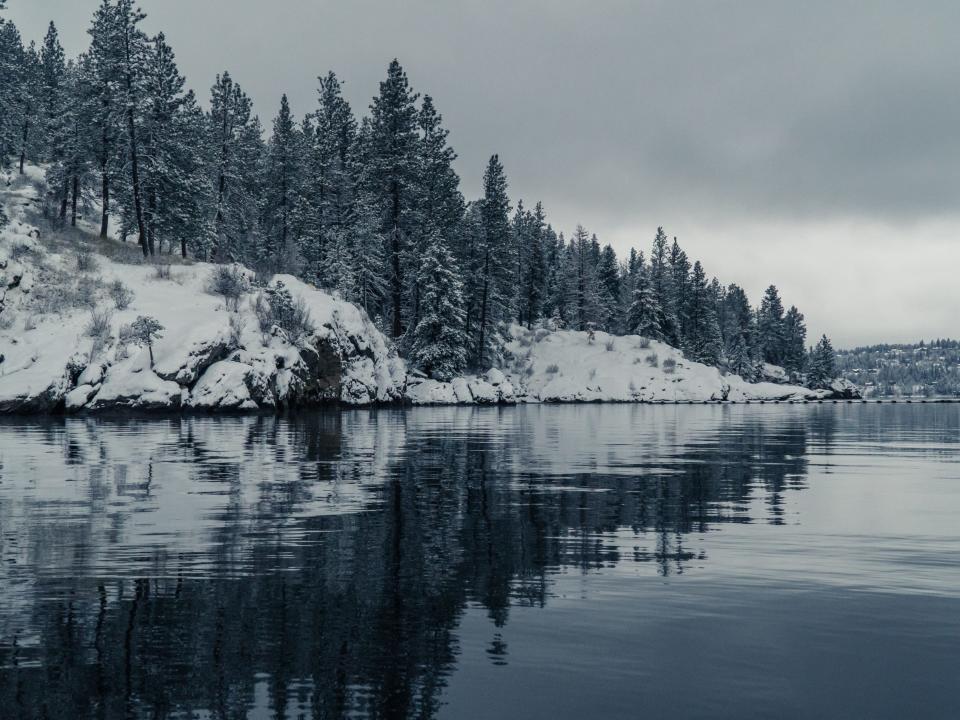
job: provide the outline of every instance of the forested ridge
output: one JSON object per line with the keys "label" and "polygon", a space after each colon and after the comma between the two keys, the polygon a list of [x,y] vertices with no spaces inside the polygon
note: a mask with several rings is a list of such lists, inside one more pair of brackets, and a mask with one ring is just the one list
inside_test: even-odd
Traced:
{"label": "forested ridge", "polygon": [[494,363],[504,323],[640,334],[681,348],[689,358],[753,379],[763,376],[765,363],[782,366],[792,380],[821,386],[835,375],[833,351],[826,337],[808,351],[803,314],[794,306],[785,309],[777,288],[771,284],[755,307],[740,286],[721,284],[659,227],[648,252],[633,249],[623,258],[580,225],[568,237],[552,227],[540,202],[511,201],[502,158],[493,154],[483,171],[483,197],[464,199],[442,116],[430,95],[416,92],[398,60],[392,60],[366,115],[358,116],[343,96],[341,81],[333,71],[319,78],[317,107],[302,118],[294,117],[285,95],[267,131],[241,86],[226,70],[214,79],[206,106],[188,89],[164,34],[148,35],[143,28],[144,15],[131,0],[103,0],[89,23],[90,47],[77,58],[66,58],[53,21],[40,44],[23,40],[13,23],[0,20],[0,161],[22,173],[27,162],[45,166],[48,194],[44,212],[54,225],[72,225],[95,214],[101,237],[115,236],[138,243],[147,260],[170,253],[216,262],[241,262],[265,274],[288,272],[359,305],[389,334],[412,364],[440,380]]}
{"label": "forested ridge", "polygon": [[839,374],[864,387],[868,394],[885,397],[918,395],[925,396],[960,396],[960,340],[938,339],[927,342],[900,344],[881,344],[837,351],[837,369]]}

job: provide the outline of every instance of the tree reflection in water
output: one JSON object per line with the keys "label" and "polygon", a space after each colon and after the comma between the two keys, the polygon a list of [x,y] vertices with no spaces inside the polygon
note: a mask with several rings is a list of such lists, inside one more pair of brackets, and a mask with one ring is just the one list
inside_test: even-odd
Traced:
{"label": "tree reflection in water", "polygon": [[[482,605],[497,628],[507,625],[512,605],[545,606],[556,573],[593,573],[628,563],[645,563],[665,577],[710,563],[706,533],[727,523],[784,522],[784,496],[805,486],[808,444],[831,445],[836,412],[793,409],[764,413],[722,408],[592,407],[320,412],[290,419],[246,418],[8,421],[0,426],[0,521],[2,528],[0,587],[0,701],[4,718],[192,717],[243,718],[255,707],[266,717],[433,717],[458,654],[458,623],[468,605]],[[492,662],[507,663],[509,649],[495,629],[487,651]]]}

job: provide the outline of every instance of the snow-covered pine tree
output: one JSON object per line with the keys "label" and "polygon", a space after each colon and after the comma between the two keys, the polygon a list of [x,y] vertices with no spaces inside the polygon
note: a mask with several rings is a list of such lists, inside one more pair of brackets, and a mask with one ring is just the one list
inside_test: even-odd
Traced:
{"label": "snow-covered pine tree", "polygon": [[475,366],[484,367],[494,331],[498,323],[507,318],[512,290],[513,267],[510,261],[511,233],[509,218],[509,200],[507,194],[507,180],[498,156],[494,154],[489,160],[484,176],[484,196],[478,205],[482,232],[479,238],[481,245],[476,255],[476,268],[478,275],[476,290],[478,296],[474,304],[476,309],[475,335],[472,339]]}
{"label": "snow-covered pine tree", "polygon": [[555,239],[551,265],[548,273],[546,315],[556,327],[566,328],[575,326],[577,317],[577,268],[576,253],[572,243],[566,243],[562,233]]}
{"label": "snow-covered pine tree", "polygon": [[671,343],[677,347],[684,347],[687,340],[687,326],[690,320],[692,293],[690,285],[691,265],[688,257],[679,245],[675,236],[669,252],[668,261],[671,279],[672,298],[670,304],[677,318],[677,324],[676,331]]}
{"label": "snow-covered pine tree", "polygon": [[757,321],[760,351],[764,362],[779,365],[783,365],[784,349],[784,312],[782,303],[777,288],[771,284],[766,290],[759,309]]}
{"label": "snow-covered pine tree", "polygon": [[214,260],[234,262],[248,259],[257,230],[257,208],[261,194],[260,179],[260,164],[264,149],[260,124],[252,112],[252,104],[249,98],[228,72],[224,72],[216,77],[211,93],[207,133],[215,206],[213,228],[215,243],[210,252]]}
{"label": "snow-covered pine tree", "polygon": [[192,91],[184,92],[185,81],[178,71],[173,51],[161,32],[155,37],[145,65],[144,80],[144,98],[146,105],[142,135],[144,151],[142,169],[142,180],[146,203],[145,216],[150,254],[162,253],[166,241],[168,253],[177,248],[185,258],[189,246],[191,252],[202,257],[207,255],[213,243],[213,229],[208,209],[214,203],[208,161],[203,152],[208,146],[206,142],[206,120],[198,106]]}
{"label": "snow-covered pine tree", "polygon": [[116,42],[114,9],[109,0],[103,0],[95,13],[88,32],[92,40],[84,64],[85,93],[89,109],[87,121],[88,140],[99,177],[100,223],[100,238],[108,237],[112,205],[112,193],[116,175],[123,163],[118,156],[123,128],[123,112],[117,100],[119,95],[118,60]]}
{"label": "snow-covered pine tree", "polygon": [[831,343],[827,336],[823,335],[817,345],[811,349],[808,362],[807,378],[808,384],[811,388],[819,388],[826,387],[836,376],[836,360],[834,351]]}
{"label": "snow-covered pine tree", "polygon": [[146,35],[140,28],[140,24],[147,16],[134,5],[134,0],[117,0],[107,17],[105,44],[108,49],[109,66],[107,70],[112,81],[117,85],[117,104],[122,109],[124,130],[121,145],[126,172],[120,175],[125,213],[124,222],[124,235],[129,227],[135,228],[144,257],[149,255],[141,178],[142,151],[140,133],[145,106],[144,99],[145,68],[149,50]]}
{"label": "snow-covered pine tree", "polygon": [[434,230],[431,234],[421,261],[419,284],[422,295],[422,313],[413,332],[410,355],[411,361],[431,377],[443,381],[448,381],[461,372],[466,364],[465,313],[463,307],[462,285],[453,255],[447,248],[438,230]]}
{"label": "snow-covered pine tree", "polygon": [[19,32],[13,23],[0,19],[0,168],[5,167],[9,158],[18,146],[19,130],[22,126],[24,110],[23,93],[28,88],[26,55]]}
{"label": "snow-covered pine tree", "polygon": [[411,90],[406,73],[395,58],[389,65],[386,80],[380,83],[379,95],[372,102],[365,164],[364,183],[381,214],[381,234],[387,239],[388,273],[388,290],[387,308],[390,332],[396,338],[404,333],[403,301],[407,284],[407,249],[416,226],[415,212],[418,195],[419,166],[418,157],[420,141],[417,130],[418,111],[415,104],[419,96]]}
{"label": "snow-covered pine tree", "polygon": [[448,248],[458,245],[457,237],[462,230],[464,199],[459,189],[459,178],[453,166],[457,156],[448,143],[449,132],[442,124],[442,118],[429,95],[425,95],[417,119],[420,135],[416,186],[417,190],[415,214],[417,225],[416,231],[406,250],[414,255],[405,262],[418,270],[412,276],[407,289],[407,314],[415,327],[420,317],[421,296],[419,281],[421,275],[419,271],[420,259],[434,235],[438,233]]}
{"label": "snow-covered pine tree", "polygon": [[382,224],[379,210],[362,194],[357,199],[353,210],[349,236],[347,241],[351,251],[354,297],[350,299],[357,303],[372,317],[376,318],[383,307],[387,292],[387,280],[384,238],[381,233]]}
{"label": "snow-covered pine tree", "polygon": [[649,276],[649,271],[645,266],[642,254],[632,256],[633,296],[627,318],[628,332],[657,340],[663,340],[663,333],[660,323],[663,314]]}
{"label": "snow-covered pine tree", "polygon": [[600,252],[594,252],[591,239],[583,226],[578,225],[570,241],[574,255],[576,279],[575,298],[575,328],[582,331],[592,328],[599,323],[599,304],[595,257]]}
{"label": "snow-covered pine tree", "polygon": [[723,338],[725,363],[727,368],[734,373],[750,379],[756,377],[756,331],[755,318],[746,294],[738,285],[732,283],[726,290],[723,300],[721,332]]}
{"label": "snow-covered pine tree", "polygon": [[541,202],[537,202],[533,212],[528,218],[528,237],[527,260],[524,270],[524,275],[521,280],[523,312],[529,327],[541,317],[546,291],[546,222],[544,210]]}
{"label": "snow-covered pine tree", "polygon": [[596,270],[596,275],[599,317],[599,321],[603,328],[609,332],[614,333],[621,331],[620,324],[622,315],[621,296],[621,284],[620,267],[614,249],[608,244],[602,248]]}
{"label": "snow-covered pine tree", "polygon": [[[335,73],[330,72],[320,79],[319,105],[312,117],[313,126],[308,133],[306,126],[303,132],[306,149],[304,185],[299,212],[303,215],[299,249],[304,264],[303,275],[320,286],[342,286],[349,269],[344,265],[345,253],[342,244],[349,233],[357,190],[354,174],[354,154],[357,150],[357,123],[349,104],[342,95],[342,85]],[[337,265],[336,280],[327,264]]]}
{"label": "snow-covered pine tree", "polygon": [[40,73],[39,102],[43,152],[42,159],[51,164],[53,171],[48,174],[47,182],[51,192],[59,205],[58,216],[61,222],[66,218],[69,195],[69,178],[63,170],[65,151],[64,145],[68,134],[69,119],[65,117],[69,102],[66,85],[67,79],[66,59],[55,24],[50,21],[40,52]]}
{"label": "snow-covered pine tree", "polygon": [[298,192],[299,175],[298,138],[299,133],[294,121],[286,94],[282,95],[279,113],[273,121],[273,133],[268,143],[263,182],[264,194],[261,211],[261,243],[256,253],[259,265],[270,272],[292,271],[295,250],[292,224],[294,205]]}
{"label": "snow-covered pine tree", "polygon": [[650,281],[661,315],[658,319],[658,324],[666,342],[679,348],[679,337],[680,333],[679,322],[674,305],[675,295],[672,276],[668,258],[667,238],[662,227],[658,227],[651,251],[649,266]]}
{"label": "snow-covered pine tree", "polygon": [[714,295],[706,279],[706,275],[700,262],[695,261],[688,283],[688,293],[684,348],[689,357],[699,362],[710,365],[718,365],[723,353],[723,341],[716,313]]}
{"label": "snow-covered pine tree", "polygon": [[803,315],[795,306],[791,306],[784,317],[784,344],[783,367],[795,381],[804,371],[806,359],[806,328]]}

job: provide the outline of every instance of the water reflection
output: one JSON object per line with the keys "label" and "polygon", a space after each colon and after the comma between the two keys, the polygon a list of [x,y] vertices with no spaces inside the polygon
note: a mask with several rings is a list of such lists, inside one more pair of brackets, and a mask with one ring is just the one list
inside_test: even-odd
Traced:
{"label": "water reflection", "polygon": [[[815,476],[848,472],[881,454],[956,463],[958,415],[954,408],[582,406],[317,413],[295,418],[175,418],[160,420],[5,420],[0,430],[0,707],[15,718],[222,718],[435,717],[443,708],[445,689],[459,662],[465,613],[481,607],[491,626],[483,642],[488,664],[509,668],[512,644],[504,634],[513,611],[550,605],[567,576],[580,576],[589,595],[596,577],[628,597],[640,578],[712,577],[713,551],[734,526],[768,527],[773,534],[804,521],[789,506]],[[762,562],[746,543],[736,553],[738,563]]]}

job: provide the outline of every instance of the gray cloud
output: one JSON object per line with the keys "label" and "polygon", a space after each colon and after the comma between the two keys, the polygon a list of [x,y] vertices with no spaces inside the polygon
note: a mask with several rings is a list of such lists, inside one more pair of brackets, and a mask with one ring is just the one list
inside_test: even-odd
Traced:
{"label": "gray cloud", "polygon": [[[944,228],[960,228],[956,197],[960,186],[960,54],[955,50],[960,4],[941,2],[663,2],[551,0],[551,2],[406,0],[405,2],[279,0],[144,0],[151,30],[163,28],[176,50],[182,69],[204,98],[215,73],[225,68],[251,93],[265,122],[271,118],[285,90],[298,114],[314,108],[316,76],[334,68],[357,112],[365,111],[388,62],[394,55],[402,61],[416,89],[433,94],[460,155],[458,164],[468,194],[477,194],[485,160],[493,152],[501,153],[515,198],[542,199],[556,225],[569,230],[579,220],[621,249],[633,242],[646,246],[659,223],[680,234],[692,252],[727,281],[768,282],[799,288],[787,299],[805,309],[813,327],[833,332],[842,343],[885,338],[864,316],[836,312],[841,287],[845,294],[868,282],[872,253],[877,273],[895,267],[907,231],[912,253],[928,248],[932,264],[958,262],[956,245],[943,245]],[[11,0],[8,12],[29,38],[42,36],[43,26],[51,16],[58,22],[71,53],[86,42],[83,35],[96,0]],[[958,292],[953,287],[923,286],[924,323],[912,325],[903,301],[922,287],[908,277],[890,278],[893,295],[900,298],[888,335],[959,334],[949,312],[929,326],[931,307],[956,307]],[[832,257],[820,264],[817,291],[805,290],[797,269],[809,247],[827,244]],[[851,273],[824,266],[868,265],[866,280],[851,279]]]}

